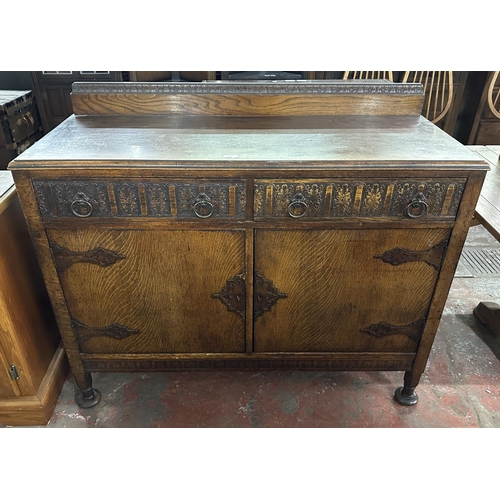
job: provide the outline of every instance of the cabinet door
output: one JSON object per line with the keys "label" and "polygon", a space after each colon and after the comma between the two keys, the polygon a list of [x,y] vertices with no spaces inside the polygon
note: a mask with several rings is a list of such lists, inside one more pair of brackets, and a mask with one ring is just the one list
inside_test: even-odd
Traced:
{"label": "cabinet door", "polygon": [[4,352],[2,343],[6,340],[0,336],[0,398],[4,398],[18,396],[21,394],[17,385],[10,376],[9,371],[10,365]]}
{"label": "cabinet door", "polygon": [[256,289],[253,300],[257,306],[254,328],[254,349],[258,352],[415,352],[446,247],[449,229],[364,229],[360,230],[258,230],[256,236]]}
{"label": "cabinet door", "polygon": [[83,353],[184,353],[207,352],[243,352],[245,348],[244,301],[244,285],[239,297],[240,306],[234,310],[229,310],[220,294],[228,280],[237,276],[243,280],[244,266],[244,231],[151,230],[102,230],[85,229],[81,230],[47,230],[52,251],[72,321],[73,330]]}

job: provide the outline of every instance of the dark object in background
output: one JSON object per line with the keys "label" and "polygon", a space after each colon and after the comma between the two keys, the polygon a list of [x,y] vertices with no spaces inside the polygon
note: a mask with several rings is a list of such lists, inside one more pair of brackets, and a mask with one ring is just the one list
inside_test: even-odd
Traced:
{"label": "dark object in background", "polygon": [[0,169],[5,170],[9,162],[30,146],[43,135],[39,116],[33,93],[28,90],[20,91],[0,90]]}

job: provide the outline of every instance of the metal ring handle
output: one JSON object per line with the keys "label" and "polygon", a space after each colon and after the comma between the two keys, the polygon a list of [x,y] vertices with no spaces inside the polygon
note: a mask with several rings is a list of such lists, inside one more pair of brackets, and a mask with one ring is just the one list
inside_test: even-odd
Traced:
{"label": "metal ring handle", "polygon": [[423,195],[418,195],[417,199],[413,200],[407,205],[406,210],[407,215],[411,218],[419,218],[423,216],[427,213],[428,208],[428,204],[424,201]]}
{"label": "metal ring handle", "polygon": [[[204,200],[195,203],[193,207],[196,216],[200,218],[208,218],[212,216],[213,212],[213,204],[208,201]],[[209,212],[206,212],[206,207],[209,207]]]}
{"label": "metal ring handle", "polygon": [[83,193],[77,193],[71,204],[71,210],[74,215],[81,218],[85,218],[91,216],[93,211],[93,206],[90,202],[87,196]]}
{"label": "metal ring handle", "polygon": [[31,126],[34,125],[34,119],[31,113],[29,111],[25,113],[22,118],[24,122],[25,122],[27,126]]}
{"label": "metal ring handle", "polygon": [[[295,199],[291,201],[287,208],[288,215],[294,218],[300,218],[306,215],[308,210],[308,206],[304,199],[303,195],[296,195]],[[297,214],[296,211],[299,207],[303,209],[302,213]]]}

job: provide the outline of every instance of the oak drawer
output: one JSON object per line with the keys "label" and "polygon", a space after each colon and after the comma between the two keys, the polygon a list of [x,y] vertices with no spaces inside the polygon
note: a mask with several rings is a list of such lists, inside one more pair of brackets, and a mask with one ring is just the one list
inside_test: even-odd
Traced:
{"label": "oak drawer", "polygon": [[279,218],[290,219],[302,218],[306,220],[354,217],[379,218],[424,218],[455,219],[466,180],[466,178],[448,179],[411,179],[393,180],[383,179],[370,181],[360,180],[307,180],[303,181],[283,180],[256,180],[254,191],[254,217],[258,219]]}
{"label": "oak drawer", "polygon": [[135,217],[200,218],[229,218],[240,219],[245,218],[246,196],[246,186],[244,180],[228,181],[176,181],[146,180],[142,181],[94,180],[69,181],[55,180],[33,180],[33,186],[42,218],[67,217]]}

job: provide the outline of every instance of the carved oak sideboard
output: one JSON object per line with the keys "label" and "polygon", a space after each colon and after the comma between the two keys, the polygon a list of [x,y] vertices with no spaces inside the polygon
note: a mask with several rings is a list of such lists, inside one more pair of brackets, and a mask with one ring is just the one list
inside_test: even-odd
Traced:
{"label": "carved oak sideboard", "polygon": [[74,83],[72,99],[75,114],[10,164],[78,388],[77,401],[83,408],[97,404],[101,395],[92,387],[91,372],[208,369],[404,370],[404,386],[396,390],[396,399],[405,406],[417,403],[415,388],[425,367],[487,167],[486,163],[420,115],[423,97],[421,85],[383,82],[310,82],[292,83],[206,83],[196,84]]}

